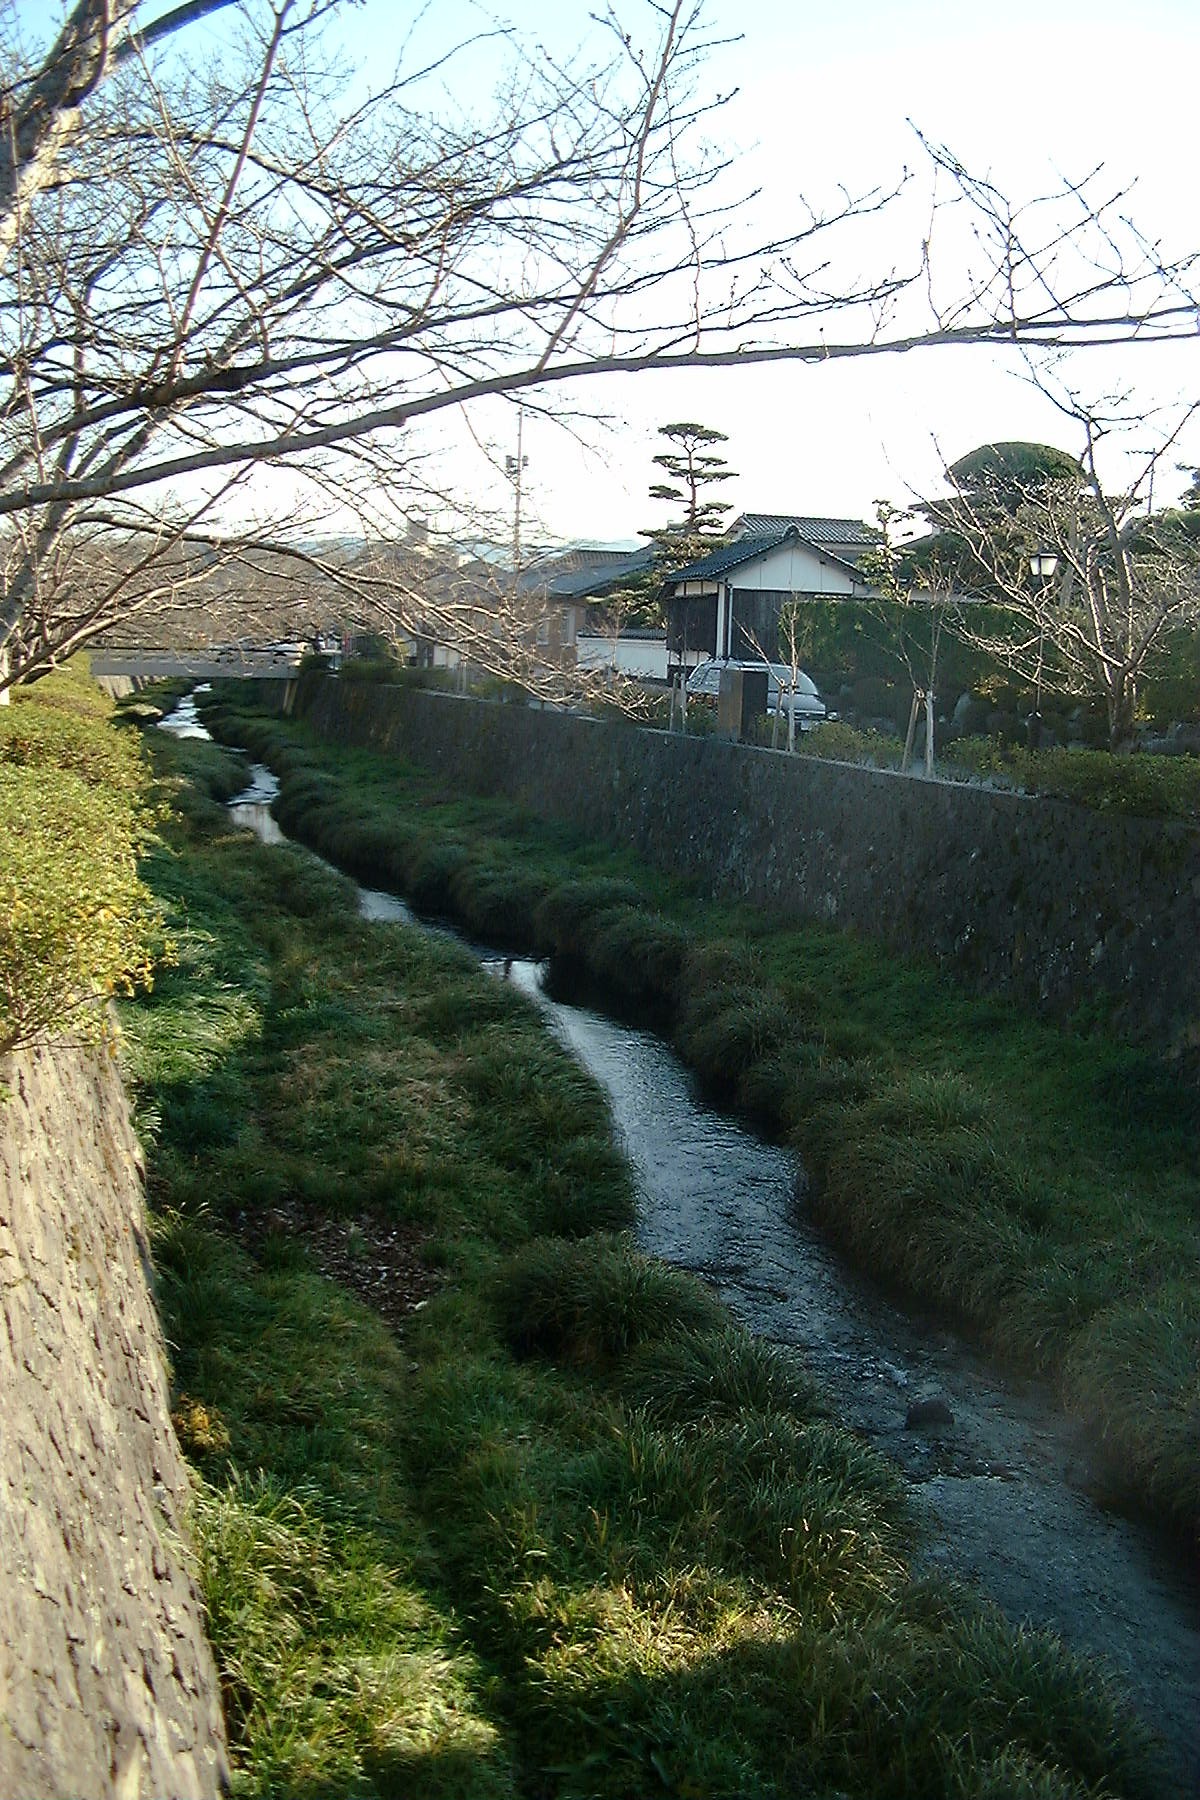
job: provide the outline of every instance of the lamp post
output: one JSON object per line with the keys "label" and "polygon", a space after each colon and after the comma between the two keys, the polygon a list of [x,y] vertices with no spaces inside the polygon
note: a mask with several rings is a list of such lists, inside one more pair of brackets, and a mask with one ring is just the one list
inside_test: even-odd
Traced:
{"label": "lamp post", "polygon": [[1030,573],[1043,584],[1043,605],[1039,607],[1039,628],[1038,651],[1035,685],[1035,708],[1028,721],[1027,736],[1028,746],[1033,750],[1040,746],[1042,728],[1041,707],[1043,676],[1045,627],[1044,596],[1057,571],[1059,556],[1052,550],[1036,550],[1029,555]]}

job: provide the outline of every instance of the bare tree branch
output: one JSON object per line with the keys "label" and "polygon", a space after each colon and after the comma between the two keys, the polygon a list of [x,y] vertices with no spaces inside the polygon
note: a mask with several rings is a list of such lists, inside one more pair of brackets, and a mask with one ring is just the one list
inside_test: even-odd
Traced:
{"label": "bare tree branch", "polygon": [[[347,505],[358,491],[402,495],[413,475],[417,425],[494,396],[539,395],[548,409],[565,386],[610,373],[835,361],[973,345],[1052,348],[1172,340],[1195,335],[1194,257],[1172,258],[1125,223],[1125,195],[1103,187],[1100,173],[1017,206],[935,144],[924,146],[935,182],[923,238],[888,268],[860,275],[841,246],[893,205],[904,182],[799,205],[768,243],[753,239],[725,186],[729,169],[700,144],[715,104],[697,96],[699,60],[714,49],[692,0],[643,6],[637,32],[609,13],[610,60],[557,65],[503,32],[497,42],[513,60],[490,117],[454,117],[442,97],[421,103],[440,56],[349,103],[321,46],[320,25],[340,0],[239,0],[243,31],[201,74],[152,50],[228,0],[191,0],[147,21],[137,0],[80,0],[42,64],[5,70],[7,163],[0,166],[0,686],[86,630],[87,607],[66,602],[71,547],[112,532],[114,565],[103,593],[150,592],[129,577],[128,537],[156,517],[171,584],[180,582],[179,548],[219,495],[249,490],[256,470],[285,461]],[[49,618],[50,594],[64,601],[63,637]],[[957,254],[967,220],[971,255]]]}

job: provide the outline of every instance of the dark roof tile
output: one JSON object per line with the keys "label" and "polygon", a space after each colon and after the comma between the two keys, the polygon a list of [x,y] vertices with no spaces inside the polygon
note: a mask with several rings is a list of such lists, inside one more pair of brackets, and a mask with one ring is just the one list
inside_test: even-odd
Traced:
{"label": "dark roof tile", "polygon": [[879,533],[861,520],[848,518],[830,518],[814,516],[747,513],[740,516],[734,527],[748,537],[781,533],[794,526],[801,536],[820,546],[868,546],[878,541]]}

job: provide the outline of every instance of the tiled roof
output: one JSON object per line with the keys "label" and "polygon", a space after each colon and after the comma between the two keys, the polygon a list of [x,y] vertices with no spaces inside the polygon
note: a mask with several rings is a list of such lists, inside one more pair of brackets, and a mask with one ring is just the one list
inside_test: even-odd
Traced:
{"label": "tiled roof", "polygon": [[746,537],[758,537],[775,533],[781,535],[790,527],[794,527],[801,536],[820,546],[865,547],[878,541],[878,533],[861,520],[846,518],[829,518],[812,516],[747,513],[740,516],[733,528]]}
{"label": "tiled roof", "polygon": [[531,568],[522,573],[519,586],[525,591],[542,591],[548,599],[568,600],[600,593],[650,568],[654,556],[653,546],[645,545],[622,555],[606,552],[594,557],[583,551],[574,566]]}
{"label": "tiled roof", "polygon": [[716,576],[777,547],[783,542],[787,534],[783,529],[776,532],[741,538],[712,552],[707,556],[674,572],[668,579],[670,585],[677,585],[681,582]]}
{"label": "tiled roof", "polygon": [[793,522],[778,530],[740,538],[692,564],[675,571],[668,579],[667,586],[677,589],[682,582],[713,578],[771,551],[790,540],[800,544],[828,562],[836,565],[858,580],[863,579],[854,565],[837,554],[831,547],[806,537]]}

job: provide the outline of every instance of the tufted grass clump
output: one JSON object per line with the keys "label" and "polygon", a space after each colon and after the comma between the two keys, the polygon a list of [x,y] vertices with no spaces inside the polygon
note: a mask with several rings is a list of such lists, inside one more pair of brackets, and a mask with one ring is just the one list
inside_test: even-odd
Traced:
{"label": "tufted grass clump", "polygon": [[585,951],[590,976],[623,1001],[670,1011],[677,1000],[691,935],[676,922],[639,905],[620,905],[604,909],[597,919]]}
{"label": "tufted grass clump", "polygon": [[494,1278],[493,1303],[501,1335],[516,1355],[538,1355],[583,1366],[602,1367],[620,1359],[636,1346],[721,1324],[723,1314],[720,1305],[697,1280],[639,1252],[624,1238],[594,1233],[580,1242],[549,1238],[535,1240],[504,1264]]}
{"label": "tufted grass clump", "polygon": [[736,1091],[737,1084],[757,1063],[775,1057],[797,1032],[796,1019],[783,999],[759,987],[721,986],[707,993],[693,991],[676,1022],[675,1038],[685,1059],[696,1068],[707,1085],[715,1091]]}
{"label": "tufted grass clump", "polygon": [[539,939],[553,954],[585,958],[597,920],[614,909],[636,907],[643,899],[639,889],[627,879],[603,875],[555,883],[538,907],[534,920]]}
{"label": "tufted grass clump", "polygon": [[381,1547],[367,1534],[330,1522],[318,1493],[259,1476],[236,1476],[222,1487],[199,1486],[191,1519],[209,1632],[223,1676],[222,1693],[229,1730],[236,1745],[253,1747],[249,1770],[244,1755],[237,1792],[264,1796],[316,1786],[322,1793],[406,1793],[487,1800],[511,1793],[496,1725],[481,1716],[472,1688],[479,1684],[471,1659],[446,1639],[445,1627],[397,1571],[380,1563]]}
{"label": "tufted grass clump", "polygon": [[809,1422],[825,1410],[818,1391],[796,1353],[723,1323],[718,1329],[678,1331],[660,1341],[653,1338],[633,1351],[622,1377],[622,1390],[628,1402],[658,1424],[692,1424],[749,1413],[779,1415]]}
{"label": "tufted grass clump", "polygon": [[1200,1297],[1193,1282],[1169,1276],[1147,1293],[1123,1297],[1112,1305],[1097,1308],[1072,1344],[1064,1372],[1065,1389],[1077,1413],[1090,1423],[1102,1448],[1109,1448],[1108,1474],[1115,1491],[1127,1500],[1136,1493],[1130,1470],[1152,1469],[1156,1490],[1173,1497],[1172,1513],[1182,1527],[1200,1517],[1200,1474],[1196,1466],[1195,1446],[1200,1439],[1200,1377],[1197,1348],[1200,1343]]}
{"label": "tufted grass clump", "polygon": [[985,1104],[961,1079],[920,1074],[899,1078],[860,1103],[842,1107],[829,1128],[843,1138],[814,1198],[818,1215],[834,1222],[841,1240],[864,1248],[893,1281],[934,1300],[948,1315],[987,1325],[998,1323],[1025,1270],[1037,1259],[1038,1224],[1043,1202],[1038,1186],[1001,1145]]}
{"label": "tufted grass clump", "polygon": [[531,949],[536,943],[532,921],[546,891],[546,880],[535,871],[526,871],[508,866],[493,866],[478,857],[463,861],[451,877],[448,898],[450,909],[472,935],[516,951]]}

